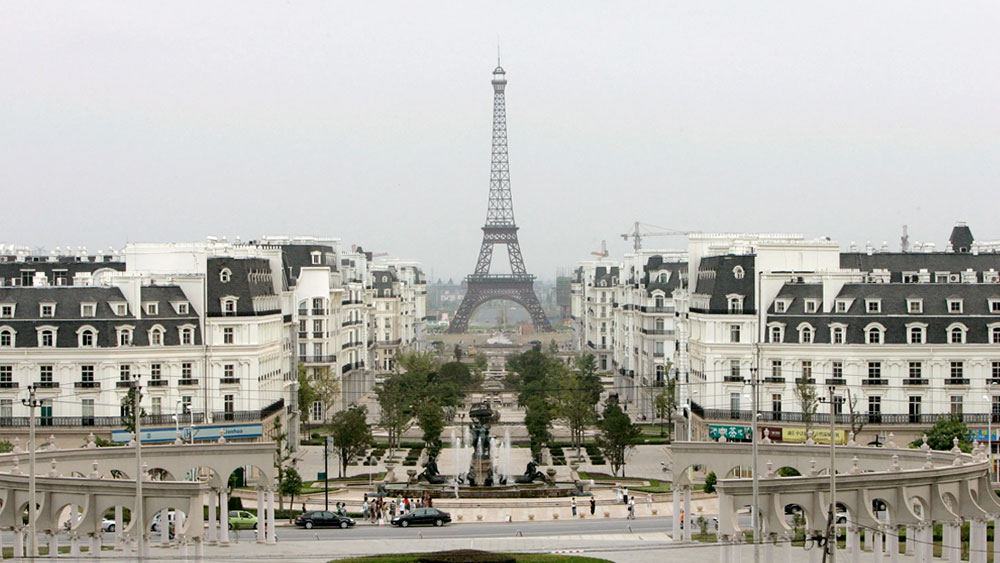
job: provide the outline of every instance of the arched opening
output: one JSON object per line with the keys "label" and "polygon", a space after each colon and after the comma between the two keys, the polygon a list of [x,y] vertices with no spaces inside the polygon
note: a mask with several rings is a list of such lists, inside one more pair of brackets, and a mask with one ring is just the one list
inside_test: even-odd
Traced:
{"label": "arched opening", "polygon": [[527,310],[517,302],[505,299],[494,299],[485,302],[475,308],[470,318],[469,329],[509,329],[525,324],[531,324],[531,317]]}
{"label": "arched opening", "polygon": [[802,476],[802,473],[797,469],[793,467],[789,466],[784,466],[777,469],[775,473],[778,477],[782,478],[789,477],[795,477]]}

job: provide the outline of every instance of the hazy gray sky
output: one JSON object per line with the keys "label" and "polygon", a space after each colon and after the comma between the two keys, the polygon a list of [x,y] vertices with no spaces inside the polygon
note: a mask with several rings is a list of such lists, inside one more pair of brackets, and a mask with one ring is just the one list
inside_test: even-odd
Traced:
{"label": "hazy gray sky", "polygon": [[[1000,172],[1000,44],[1000,4],[993,2],[586,2],[237,2],[5,2],[0,11],[0,175],[4,242],[52,247],[58,245],[119,246],[128,241],[196,240],[208,235],[316,234],[423,261],[436,277],[465,276],[475,265],[487,205],[492,102],[490,80],[499,38],[508,79],[508,120],[515,213],[528,269],[545,278],[597,250],[604,238],[617,256],[630,247],[618,236],[636,219],[677,229],[794,231],[848,241],[898,242],[902,223],[909,224],[912,239],[943,245],[954,220],[968,220],[978,239],[998,238],[996,181]],[[679,241],[651,238],[647,246],[663,247]]]}

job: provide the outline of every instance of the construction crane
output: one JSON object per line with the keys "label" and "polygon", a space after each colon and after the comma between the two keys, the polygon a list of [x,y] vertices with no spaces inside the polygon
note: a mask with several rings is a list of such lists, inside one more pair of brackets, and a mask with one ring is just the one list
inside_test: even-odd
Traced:
{"label": "construction crane", "polygon": [[601,249],[598,253],[598,251],[591,252],[591,254],[597,256],[602,257],[606,257],[610,255],[607,249],[606,240],[602,240]]}
{"label": "construction crane", "polygon": [[[642,248],[642,240],[644,237],[659,236],[685,236],[695,233],[690,231],[679,231],[635,221],[630,232],[624,233],[620,235],[626,241],[632,238],[634,250],[637,251]],[[648,229],[660,229],[654,231]]]}

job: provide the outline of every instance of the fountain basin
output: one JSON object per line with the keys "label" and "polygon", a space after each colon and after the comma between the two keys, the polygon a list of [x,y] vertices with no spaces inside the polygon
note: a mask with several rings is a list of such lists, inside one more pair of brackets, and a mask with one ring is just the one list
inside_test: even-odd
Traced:
{"label": "fountain basin", "polygon": [[[482,486],[458,486],[458,492],[459,498],[471,499],[492,498],[544,498],[578,496],[587,496],[590,492],[580,492],[576,485],[572,483],[558,483],[554,484],[540,483],[529,483],[527,484],[512,484],[488,487]],[[455,486],[451,484],[437,484],[417,483],[413,484],[396,483],[384,485],[388,495],[415,498],[421,498],[427,493],[433,498],[441,498],[446,499],[455,498]]]}

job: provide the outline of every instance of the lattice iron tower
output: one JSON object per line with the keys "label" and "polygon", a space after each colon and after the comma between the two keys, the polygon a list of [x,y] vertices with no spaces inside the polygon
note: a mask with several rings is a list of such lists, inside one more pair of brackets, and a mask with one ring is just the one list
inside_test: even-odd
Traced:
{"label": "lattice iron tower", "polygon": [[[447,332],[456,333],[466,333],[473,311],[485,302],[496,300],[509,300],[521,304],[529,313],[537,331],[552,331],[551,327],[533,288],[534,276],[527,273],[519,245],[511,195],[507,139],[505,96],[506,79],[505,72],[498,62],[492,80],[494,99],[490,190],[486,223],[483,229],[483,240],[474,273],[466,278],[467,291]],[[494,245],[506,245],[510,262],[511,274],[490,274]]]}

